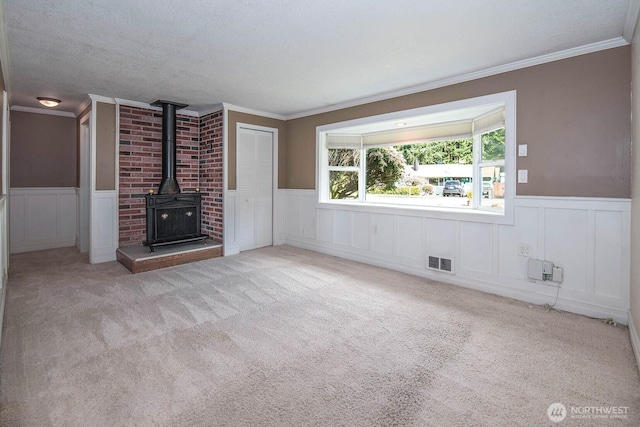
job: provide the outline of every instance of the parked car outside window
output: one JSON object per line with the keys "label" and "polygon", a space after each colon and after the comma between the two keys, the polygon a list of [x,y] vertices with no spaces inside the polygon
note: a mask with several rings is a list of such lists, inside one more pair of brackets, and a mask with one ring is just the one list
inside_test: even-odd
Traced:
{"label": "parked car outside window", "polygon": [[459,180],[450,180],[446,181],[443,189],[443,196],[447,197],[452,195],[462,197],[466,195],[462,185]]}

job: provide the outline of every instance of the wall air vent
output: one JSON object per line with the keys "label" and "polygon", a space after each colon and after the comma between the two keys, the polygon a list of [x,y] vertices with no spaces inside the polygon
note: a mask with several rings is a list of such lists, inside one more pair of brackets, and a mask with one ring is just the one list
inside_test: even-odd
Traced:
{"label": "wall air vent", "polygon": [[428,268],[435,269],[439,269],[440,267],[440,259],[437,257],[429,256],[428,259]]}
{"label": "wall air vent", "polygon": [[452,256],[449,258],[439,257],[428,255],[427,265],[426,268],[443,272],[448,272],[446,273],[454,274],[454,264]]}
{"label": "wall air vent", "polygon": [[452,272],[452,263],[451,259],[441,258],[440,261],[440,270],[446,271],[448,272]]}

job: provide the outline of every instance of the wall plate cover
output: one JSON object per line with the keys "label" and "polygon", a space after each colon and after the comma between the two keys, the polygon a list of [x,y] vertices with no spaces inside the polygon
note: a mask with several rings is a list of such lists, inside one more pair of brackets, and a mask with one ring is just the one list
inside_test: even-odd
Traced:
{"label": "wall plate cover", "polygon": [[528,147],[527,144],[522,144],[518,145],[518,156],[523,157],[527,156],[528,151]]}
{"label": "wall plate cover", "polygon": [[518,170],[518,183],[528,183],[528,170]]}

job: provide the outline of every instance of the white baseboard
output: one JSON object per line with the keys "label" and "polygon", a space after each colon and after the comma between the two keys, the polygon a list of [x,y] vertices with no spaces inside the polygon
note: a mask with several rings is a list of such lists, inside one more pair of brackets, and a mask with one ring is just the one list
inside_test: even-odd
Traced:
{"label": "white baseboard", "polygon": [[638,336],[638,332],[635,326],[634,320],[631,312],[629,310],[628,317],[629,332],[632,346],[636,360],[636,365],[640,368],[640,337]]}
{"label": "white baseboard", "polygon": [[[538,305],[552,303],[549,297],[544,295],[520,290],[503,284],[464,277],[453,276],[447,273],[433,272],[429,270],[400,264],[395,262],[353,253],[348,250],[342,251],[329,244],[325,244],[311,239],[307,240],[288,238],[286,244],[293,246],[372,265],[441,282],[510,298]],[[563,298],[560,295],[555,306],[558,310],[570,312],[596,318],[611,318],[621,324],[626,324],[629,320],[628,311],[615,308],[600,306]]]}
{"label": "white baseboard", "polygon": [[62,237],[48,238],[36,240],[16,242],[12,242],[11,249],[11,253],[19,253],[58,248],[69,247],[75,246],[76,242],[75,236]]}
{"label": "white baseboard", "polygon": [[236,255],[240,253],[239,247],[234,245],[234,246],[228,245],[230,246],[224,246],[223,249],[223,256],[229,256]]}
{"label": "white baseboard", "polygon": [[93,257],[90,262],[93,264],[101,263],[106,262],[116,261],[116,254],[115,250],[112,254],[108,253],[98,254],[94,256]]}

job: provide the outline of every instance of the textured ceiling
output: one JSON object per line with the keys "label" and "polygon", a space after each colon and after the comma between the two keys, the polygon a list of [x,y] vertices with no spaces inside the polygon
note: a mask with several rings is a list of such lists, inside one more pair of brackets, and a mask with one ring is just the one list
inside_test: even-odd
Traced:
{"label": "textured ceiling", "polygon": [[63,99],[60,110],[75,111],[88,93],[144,102],[166,99],[190,104],[190,110],[203,111],[221,102],[282,115],[290,115],[396,91],[563,50],[622,37],[630,0],[321,0],[192,0],[183,2],[172,0],[3,0],[9,62],[9,86],[12,105],[37,107],[35,96],[51,96]]}

